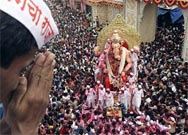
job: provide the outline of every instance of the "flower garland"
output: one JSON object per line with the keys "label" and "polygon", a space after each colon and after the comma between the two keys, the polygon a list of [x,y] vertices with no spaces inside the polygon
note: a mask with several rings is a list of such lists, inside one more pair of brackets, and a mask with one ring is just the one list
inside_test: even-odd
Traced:
{"label": "flower garland", "polygon": [[[153,2],[158,5],[159,4],[163,3],[162,2],[166,4],[166,5],[170,7],[174,5],[178,5],[179,7],[183,9],[187,9],[188,7],[188,0],[143,0],[146,4],[147,3],[151,2],[152,3]],[[142,1],[142,0],[138,0],[141,1]]]}
{"label": "flower garland", "polygon": [[125,65],[126,57],[127,53],[125,48],[123,47],[121,47],[122,52],[121,57],[120,63],[118,71],[119,75],[118,73],[118,75],[114,75],[112,70],[111,67],[108,54],[109,54],[109,49],[108,52],[106,54],[106,63],[108,72],[109,80],[110,78],[110,83],[114,85],[115,87],[119,87],[119,86],[121,83],[121,76],[119,74],[122,73],[123,70]]}

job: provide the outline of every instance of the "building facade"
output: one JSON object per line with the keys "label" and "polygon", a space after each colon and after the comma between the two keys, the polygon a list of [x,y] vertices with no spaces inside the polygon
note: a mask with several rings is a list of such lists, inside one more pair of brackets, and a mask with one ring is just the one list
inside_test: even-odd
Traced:
{"label": "building facade", "polygon": [[69,7],[80,10],[82,12],[91,13],[93,22],[94,21],[96,21],[96,16],[98,19],[100,24],[107,23],[105,22],[110,22],[115,18],[117,14],[121,14],[124,18],[127,24],[131,25],[133,27],[140,33],[142,42],[150,42],[154,40],[155,38],[156,29],[157,25],[157,16],[158,6],[159,4],[168,8],[173,7],[175,5],[179,6],[182,10],[184,18],[184,24],[186,32],[184,44],[183,51],[182,55],[185,61],[188,61],[188,3],[179,1],[178,3],[173,2],[175,1],[168,0],[164,1],[166,2],[165,4],[163,0],[61,0],[65,2],[66,2]]}

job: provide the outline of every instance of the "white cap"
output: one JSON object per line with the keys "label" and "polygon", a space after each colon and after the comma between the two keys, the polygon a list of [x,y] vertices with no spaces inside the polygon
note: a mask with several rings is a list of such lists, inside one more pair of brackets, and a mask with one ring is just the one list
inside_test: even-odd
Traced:
{"label": "white cap", "polygon": [[154,122],[153,120],[152,120],[150,120],[150,124],[152,124],[153,126]]}
{"label": "white cap", "polygon": [[148,97],[146,100],[147,103],[150,103],[151,101],[152,100]]}
{"label": "white cap", "polygon": [[178,107],[178,110],[183,110],[183,108],[182,107]]}
{"label": "white cap", "polygon": [[174,117],[170,117],[170,120],[173,122],[175,122],[175,118]]}
{"label": "white cap", "polygon": [[58,29],[52,17],[51,12],[45,3],[41,0],[0,0],[0,10],[8,14],[17,20],[25,26],[31,33],[35,39],[39,49],[47,42],[56,35],[58,34]]}
{"label": "white cap", "polygon": [[148,114],[146,117],[147,122],[148,121],[150,121],[150,116]]}
{"label": "white cap", "polygon": [[97,84],[100,84],[100,81],[97,81]]}
{"label": "white cap", "polygon": [[124,131],[122,129],[120,132],[120,135],[124,135]]}
{"label": "white cap", "polygon": [[90,88],[90,86],[88,85],[85,87]]}
{"label": "white cap", "polygon": [[142,125],[144,124],[140,121],[136,121],[136,124],[138,125]]}
{"label": "white cap", "polygon": [[127,124],[132,125],[133,125],[133,122],[130,122]]}
{"label": "white cap", "polygon": [[80,110],[76,110],[77,114],[79,111]]}
{"label": "white cap", "polygon": [[104,88],[104,87],[101,83],[99,86],[100,88]]}
{"label": "white cap", "polygon": [[141,50],[140,49],[140,47],[138,46],[134,46],[133,49],[137,51]]}

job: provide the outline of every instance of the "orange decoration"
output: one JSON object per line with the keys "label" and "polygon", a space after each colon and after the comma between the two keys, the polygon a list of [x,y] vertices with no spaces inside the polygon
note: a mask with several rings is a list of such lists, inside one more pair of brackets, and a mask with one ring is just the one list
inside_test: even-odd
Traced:
{"label": "orange decoration", "polygon": [[144,2],[148,3],[149,2],[151,1],[149,0],[144,0]]}
{"label": "orange decoration", "polygon": [[[168,6],[170,7],[176,4],[181,8],[183,9],[187,9],[188,7],[188,1],[186,0],[153,0],[154,3],[158,5],[159,4],[164,3]],[[142,0],[146,3],[151,2],[151,0]],[[135,0],[138,1],[142,1],[140,0]]]}
{"label": "orange decoration", "polygon": [[176,2],[176,0],[165,0],[165,2],[169,7],[174,5]]}
{"label": "orange decoration", "polygon": [[184,2],[186,1],[179,1],[178,3],[181,8],[184,9],[188,8],[188,1]]}
{"label": "orange decoration", "polygon": [[162,2],[162,0],[155,0],[153,1],[157,4],[161,4]]}

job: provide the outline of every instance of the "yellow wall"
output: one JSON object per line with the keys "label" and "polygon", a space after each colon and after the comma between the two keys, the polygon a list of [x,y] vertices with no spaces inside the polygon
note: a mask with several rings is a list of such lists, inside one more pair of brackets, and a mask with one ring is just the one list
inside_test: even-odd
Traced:
{"label": "yellow wall", "polygon": [[184,43],[182,56],[184,60],[184,61],[188,62],[188,9],[186,10],[182,10],[184,15],[184,19],[185,29],[185,38]]}
{"label": "yellow wall", "polygon": [[150,42],[154,40],[155,38],[156,27],[157,15],[157,6],[154,4],[147,4],[144,9],[143,12],[143,17],[141,18],[140,27],[141,41],[144,42]]}
{"label": "yellow wall", "polygon": [[123,13],[123,8],[121,8],[119,9],[114,7],[108,6],[102,5],[104,6],[93,6],[92,9],[92,15],[94,20],[94,22],[97,15],[99,18],[99,22],[101,23],[105,23],[106,21],[107,19],[109,23],[110,22],[115,18],[117,14],[122,14],[120,15],[125,16],[123,15],[124,11]]}

